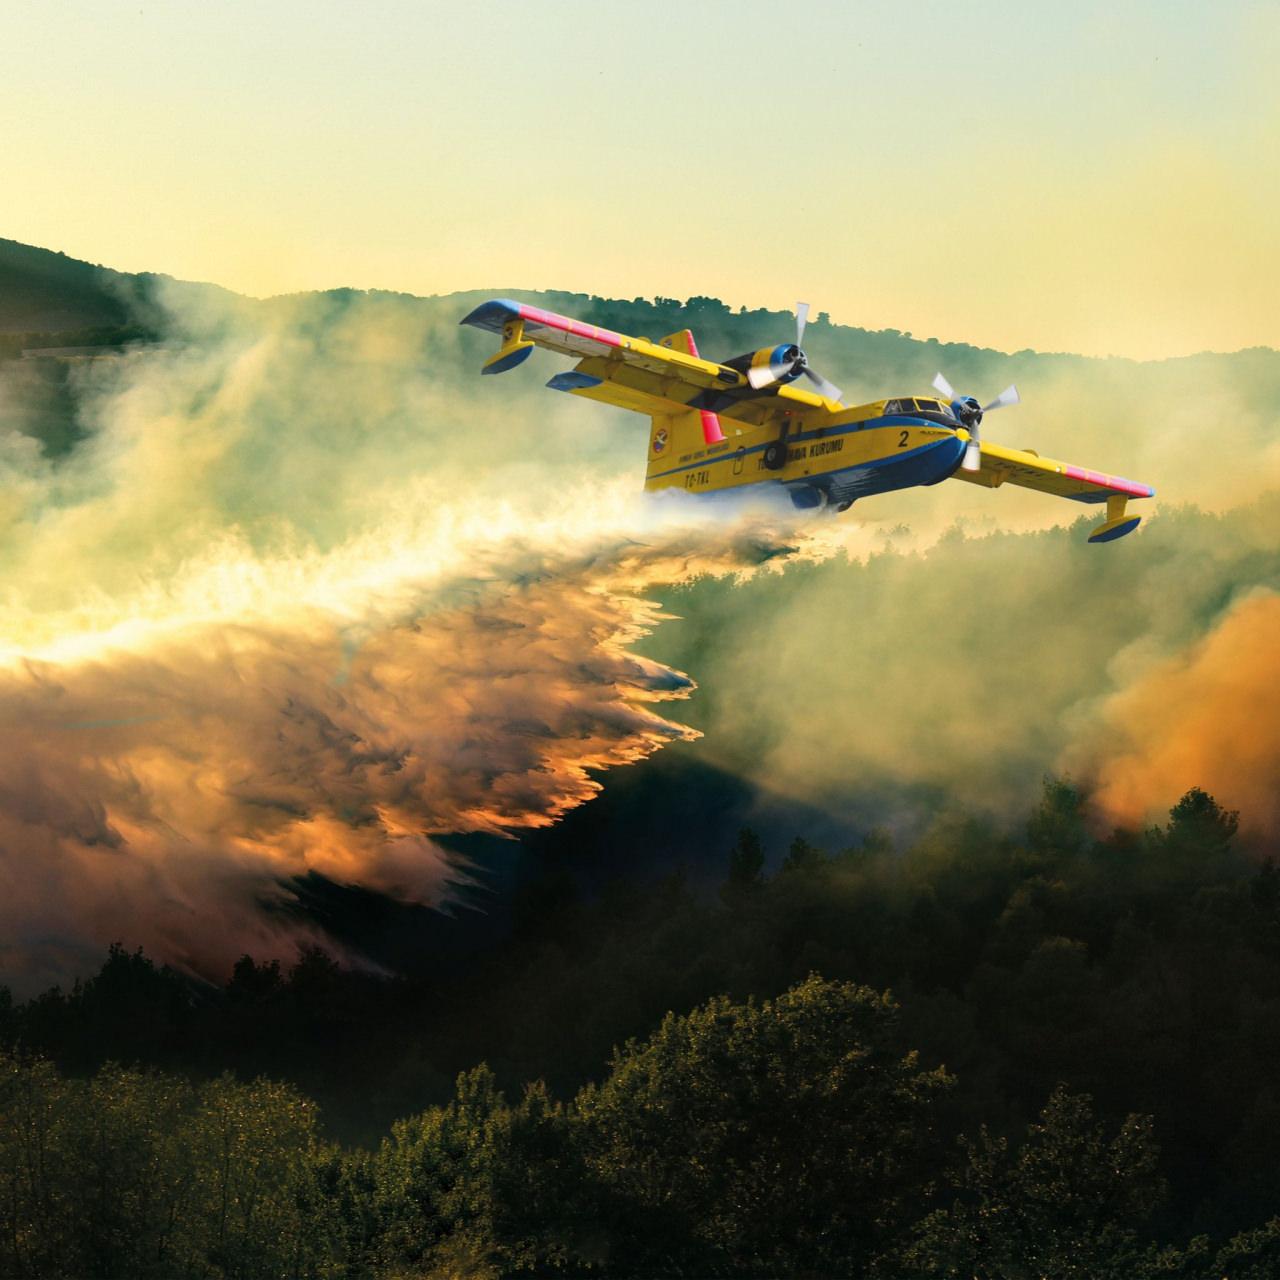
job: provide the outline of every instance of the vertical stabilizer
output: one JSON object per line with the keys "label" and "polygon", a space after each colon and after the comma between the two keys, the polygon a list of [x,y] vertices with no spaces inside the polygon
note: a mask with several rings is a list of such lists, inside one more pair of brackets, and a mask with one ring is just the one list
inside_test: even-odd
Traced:
{"label": "vertical stabilizer", "polygon": [[[685,329],[668,335],[660,340],[658,345],[700,359],[698,349],[691,330]],[[725,438],[718,416],[714,412],[703,410],[699,411],[703,442],[708,445],[722,442]]]}
{"label": "vertical stabilizer", "polygon": [[658,345],[695,357],[700,356],[691,330],[685,329],[668,335],[660,340]]}

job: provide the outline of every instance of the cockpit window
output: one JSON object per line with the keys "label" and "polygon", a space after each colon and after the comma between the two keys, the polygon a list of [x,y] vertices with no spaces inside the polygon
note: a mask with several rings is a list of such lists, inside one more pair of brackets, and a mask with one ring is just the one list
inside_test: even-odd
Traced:
{"label": "cockpit window", "polygon": [[955,421],[948,403],[930,399],[923,399],[917,398],[916,403],[918,410],[925,415],[938,416],[948,422]]}
{"label": "cockpit window", "polygon": [[900,415],[930,419],[950,427],[955,424],[955,418],[948,404],[933,399],[903,398],[886,401],[884,409],[885,416]]}

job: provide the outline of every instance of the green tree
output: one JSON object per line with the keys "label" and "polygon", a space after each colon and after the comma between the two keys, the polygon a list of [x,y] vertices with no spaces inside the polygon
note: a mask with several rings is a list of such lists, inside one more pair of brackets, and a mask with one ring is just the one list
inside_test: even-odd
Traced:
{"label": "green tree", "polygon": [[829,860],[821,849],[799,836],[794,839],[782,864],[781,871],[785,873],[811,874],[820,871],[829,865]]}
{"label": "green tree", "polygon": [[317,1273],[331,1252],[331,1228],[317,1193],[317,1168],[323,1156],[316,1135],[317,1106],[287,1085],[262,1079],[245,1085],[225,1075],[200,1087],[193,1113],[182,1135],[194,1161],[196,1184],[184,1231],[188,1265],[230,1280],[245,1280],[265,1276],[305,1276]]}
{"label": "green tree", "polygon": [[517,1271],[557,1269],[586,1263],[603,1253],[595,1215],[583,1205],[584,1175],[575,1153],[565,1109],[551,1099],[543,1084],[530,1085],[514,1108],[508,1104],[487,1066],[460,1075],[451,1104],[396,1123],[373,1163],[374,1196],[379,1232],[376,1256],[381,1266],[435,1275],[497,1275]]}
{"label": "green tree", "polygon": [[1029,846],[1038,851],[1063,854],[1076,854],[1086,849],[1091,842],[1085,821],[1085,798],[1083,793],[1067,779],[1047,776],[1043,779],[1040,803],[1028,822],[1027,831]]}
{"label": "green tree", "polygon": [[1211,1268],[1204,1269],[1205,1280],[1273,1280],[1280,1272],[1280,1217],[1275,1217],[1258,1229],[1237,1234],[1218,1253]]}
{"label": "green tree", "polygon": [[64,1147],[62,1169],[67,1194],[74,1202],[73,1228],[76,1264],[86,1276],[155,1277],[162,1280],[181,1271],[180,1227],[192,1206],[196,1173],[185,1131],[192,1098],[191,1086],[175,1078],[107,1065],[90,1080],[70,1082],[71,1109],[61,1135]]}
{"label": "green tree", "polygon": [[893,1046],[895,1007],[889,997],[849,983],[828,982],[814,976],[771,1001],[736,1004],[718,997],[685,1016],[668,1015],[652,1037],[615,1053],[608,1079],[581,1092],[576,1104],[589,1165],[604,1186],[633,1212],[620,1226],[620,1246],[641,1274],[672,1267],[772,1274],[810,1269],[825,1273],[855,1271],[903,1224],[929,1178],[933,1100],[949,1081],[942,1071],[922,1071],[913,1055],[902,1056]]}
{"label": "green tree", "polygon": [[983,1129],[976,1141],[963,1141],[964,1157],[953,1185],[957,1196],[951,1205],[928,1215],[918,1227],[918,1240],[884,1270],[890,1276],[897,1266],[912,1276],[970,1280],[1130,1280],[1151,1273],[1152,1249],[1137,1233],[1161,1198],[1163,1186],[1157,1172],[1158,1153],[1147,1118],[1130,1115],[1111,1139],[1095,1118],[1088,1095],[1073,1095],[1058,1087],[1017,1152]]}
{"label": "green tree", "polygon": [[19,1276],[40,1276],[75,1263],[74,1202],[65,1173],[65,1135],[72,1106],[72,1090],[49,1063],[5,1054],[0,1065],[0,1274]]}
{"label": "green tree", "polygon": [[1163,843],[1166,850],[1186,860],[1208,860],[1224,856],[1230,848],[1238,828],[1239,812],[1225,810],[1207,793],[1198,787],[1193,787],[1170,809],[1170,821],[1165,829]]}
{"label": "green tree", "polygon": [[735,844],[730,854],[728,876],[720,891],[722,900],[730,907],[738,907],[757,897],[764,885],[763,872],[765,861],[762,843],[757,833],[753,829],[745,827],[740,830]]}
{"label": "green tree", "polygon": [[0,1271],[4,1275],[165,1278],[187,1274],[188,1253],[181,1243],[181,1226],[192,1204],[195,1171],[184,1126],[192,1098],[191,1088],[179,1079],[107,1065],[91,1080],[64,1080],[48,1062],[7,1057],[0,1066]]}

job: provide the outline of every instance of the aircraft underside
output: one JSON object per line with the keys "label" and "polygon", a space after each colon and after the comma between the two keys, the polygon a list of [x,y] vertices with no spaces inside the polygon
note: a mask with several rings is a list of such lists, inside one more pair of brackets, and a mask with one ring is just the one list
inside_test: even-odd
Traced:
{"label": "aircraft underside", "polygon": [[939,483],[953,474],[964,456],[965,443],[956,437],[948,437],[915,449],[905,456],[874,459],[857,465],[804,480],[785,482],[797,507],[809,507],[827,504],[843,507],[858,499],[905,488]]}

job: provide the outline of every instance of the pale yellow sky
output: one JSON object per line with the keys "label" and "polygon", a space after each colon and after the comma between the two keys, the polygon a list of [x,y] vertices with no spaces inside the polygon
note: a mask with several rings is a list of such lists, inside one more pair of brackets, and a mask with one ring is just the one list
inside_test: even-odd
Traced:
{"label": "pale yellow sky", "polygon": [[1279,343],[1280,110],[1273,80],[1280,57],[1280,8],[1273,3],[1093,0],[1071,5],[990,0],[969,3],[717,3],[375,4],[97,3],[0,4],[5,36],[0,106],[5,132],[0,234],[129,270],[158,270],[258,295],[343,285],[435,293],[467,288],[562,288],[615,296],[712,294],[737,305],[786,307],[802,296],[840,322],[994,346],[1151,357]]}

